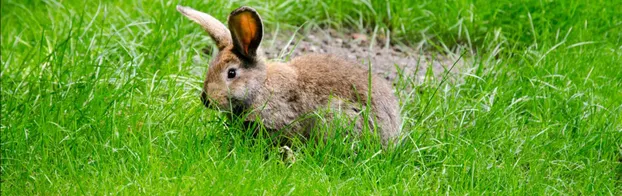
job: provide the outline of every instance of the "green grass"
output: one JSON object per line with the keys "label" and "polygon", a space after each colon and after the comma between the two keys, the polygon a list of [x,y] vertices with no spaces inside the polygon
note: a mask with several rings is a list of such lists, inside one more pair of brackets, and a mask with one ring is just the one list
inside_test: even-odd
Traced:
{"label": "green grass", "polygon": [[406,73],[395,82],[401,99],[405,131],[409,137],[399,148],[385,151],[377,145],[335,141],[304,144],[297,149],[297,162],[291,166],[281,163],[277,148],[261,138],[255,139],[239,126],[225,122],[219,113],[205,109],[198,99],[205,68],[193,65],[191,58],[211,42],[200,29],[175,11],[176,2],[144,1],[36,1],[2,0],[1,80],[1,190],[3,195],[56,194],[133,194],[222,193],[289,194],[471,194],[520,194],[621,195],[622,187],[622,2],[616,1],[490,1],[300,1],[273,0],[267,3],[238,1],[199,1],[182,3],[210,13],[223,20],[232,9],[241,5],[255,5],[265,20],[268,32],[290,30],[304,24],[371,32],[389,32],[394,41],[442,53],[469,47],[468,64],[444,83],[429,77],[421,83]]}

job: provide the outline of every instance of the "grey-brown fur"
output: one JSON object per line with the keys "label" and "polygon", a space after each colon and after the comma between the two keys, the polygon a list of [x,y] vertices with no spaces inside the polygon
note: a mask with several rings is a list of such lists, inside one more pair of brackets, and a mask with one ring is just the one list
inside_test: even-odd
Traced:
{"label": "grey-brown fur", "polygon": [[[180,12],[201,25],[215,40],[219,46],[220,51],[211,63],[204,85],[204,98],[222,109],[235,108],[242,108],[250,113],[246,120],[260,120],[267,128],[283,130],[286,135],[309,135],[308,130],[315,124],[297,120],[308,114],[325,109],[340,112],[352,119],[356,119],[354,131],[359,132],[367,124],[376,128],[384,144],[400,135],[401,120],[397,100],[393,93],[390,83],[372,74],[371,96],[368,95],[369,79],[368,71],[356,64],[334,56],[318,54],[304,55],[286,63],[268,62],[256,53],[263,34],[263,28],[260,17],[254,9],[247,7],[242,7],[232,12],[228,31],[222,23],[216,24],[211,16],[186,7],[177,6]],[[369,96],[371,118],[366,123],[362,115],[367,105]],[[229,41],[222,33],[231,31]],[[234,77],[230,79],[232,69]],[[330,113],[327,118],[331,118]]]}

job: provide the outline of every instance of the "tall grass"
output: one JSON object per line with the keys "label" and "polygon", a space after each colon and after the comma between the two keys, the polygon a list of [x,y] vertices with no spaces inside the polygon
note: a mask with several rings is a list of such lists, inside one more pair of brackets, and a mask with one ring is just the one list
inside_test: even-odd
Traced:
{"label": "tall grass", "polygon": [[198,98],[206,66],[192,64],[192,58],[211,42],[198,28],[175,11],[176,2],[150,1],[26,1],[2,0],[1,79],[1,189],[3,195],[48,194],[123,194],[248,193],[265,194],[408,194],[427,193],[480,194],[484,193],[517,194],[621,194],[622,120],[622,58],[621,44],[622,4],[616,1],[459,1],[291,1],[279,0],[264,2],[236,1],[207,1],[179,2],[207,12],[223,20],[233,8],[247,4],[257,8],[266,22],[268,32],[278,28],[293,29],[303,24],[357,31],[388,33],[394,42],[444,53],[454,52],[459,48],[469,48],[469,64],[444,84],[435,79],[417,80],[409,73],[405,73],[395,82],[401,101],[405,131],[409,137],[396,149],[390,150],[348,142],[307,143],[297,150],[297,162],[292,165],[283,164],[276,148],[261,138],[255,138],[240,125],[228,123],[218,112],[205,110]]}

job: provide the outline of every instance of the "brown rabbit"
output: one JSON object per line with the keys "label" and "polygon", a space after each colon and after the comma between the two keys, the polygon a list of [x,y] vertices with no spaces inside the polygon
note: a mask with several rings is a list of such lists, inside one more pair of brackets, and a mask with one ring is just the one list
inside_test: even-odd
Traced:
{"label": "brown rabbit", "polygon": [[[201,97],[204,104],[210,108],[210,105],[225,109],[237,114],[244,112],[249,115],[245,118],[250,121],[260,120],[262,124],[268,128],[282,131],[286,136],[307,135],[311,127],[317,124],[317,118],[311,122],[299,121],[306,115],[325,109],[339,112],[354,121],[355,132],[359,132],[368,125],[378,133],[384,144],[397,137],[400,133],[401,118],[400,118],[398,102],[392,91],[390,83],[374,75],[371,82],[371,96],[368,96],[369,88],[368,71],[356,64],[334,56],[319,54],[307,55],[295,58],[290,63],[266,62],[258,51],[263,35],[263,25],[259,14],[252,8],[244,6],[233,11],[228,18],[228,28],[212,16],[188,7],[177,6],[178,11],[201,26],[216,42],[219,52],[211,62],[204,85]],[[371,113],[368,118],[364,118],[363,112],[368,106]],[[334,113],[330,113],[325,118],[331,119]]]}

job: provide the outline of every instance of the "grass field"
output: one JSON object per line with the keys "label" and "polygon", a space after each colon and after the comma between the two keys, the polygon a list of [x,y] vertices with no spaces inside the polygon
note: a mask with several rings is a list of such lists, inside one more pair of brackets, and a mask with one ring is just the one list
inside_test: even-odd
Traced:
{"label": "grass field", "polygon": [[[589,1],[573,0],[478,1],[468,0],[443,1],[431,0],[364,1],[346,0],[308,1],[272,0],[268,3],[239,1],[68,1],[2,0],[1,11],[2,34],[1,45],[1,195],[64,194],[157,194],[246,193],[276,195],[375,194],[488,194],[492,193],[524,195],[622,195],[622,1],[604,0]],[[255,139],[239,126],[224,122],[218,112],[205,109],[199,99],[203,76],[193,73],[192,57],[211,43],[202,30],[174,10],[178,2],[205,11],[223,20],[230,11],[243,4],[258,8],[269,31],[294,29],[303,24],[361,31],[390,31],[395,43],[421,46],[424,50],[441,54],[467,48],[468,64],[443,83],[438,78],[415,79],[406,73],[395,82],[400,96],[407,140],[397,149],[382,150],[378,145],[334,142],[301,145],[296,151],[297,162],[292,165],[282,164],[277,148],[261,138]]]}

